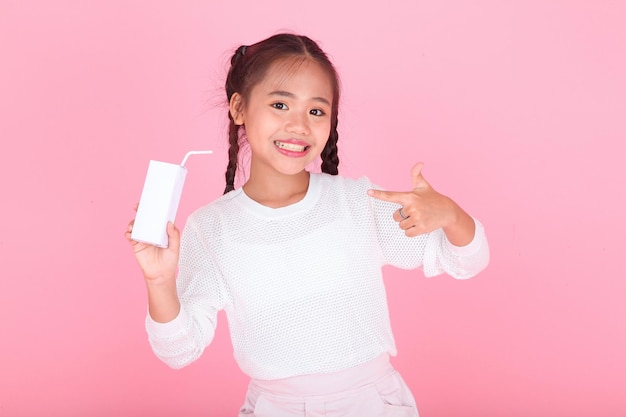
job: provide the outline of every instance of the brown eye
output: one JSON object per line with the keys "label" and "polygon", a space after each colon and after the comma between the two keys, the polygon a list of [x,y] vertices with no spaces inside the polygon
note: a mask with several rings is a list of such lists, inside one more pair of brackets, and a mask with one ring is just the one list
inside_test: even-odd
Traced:
{"label": "brown eye", "polygon": [[325,115],[325,112],[320,109],[312,109],[310,112],[310,114],[317,116],[321,116]]}
{"label": "brown eye", "polygon": [[271,106],[279,110],[287,110],[288,108],[286,104],[285,103],[277,102],[278,103],[273,103]]}

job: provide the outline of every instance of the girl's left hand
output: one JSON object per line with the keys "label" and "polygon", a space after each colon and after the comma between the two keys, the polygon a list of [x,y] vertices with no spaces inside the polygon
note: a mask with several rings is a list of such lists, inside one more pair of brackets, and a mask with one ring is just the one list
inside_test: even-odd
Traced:
{"label": "girl's left hand", "polygon": [[401,208],[394,212],[393,217],[407,236],[411,237],[430,232],[439,228],[446,228],[456,222],[460,213],[464,213],[456,203],[449,198],[435,191],[424,178],[421,172],[424,164],[420,162],[414,165],[411,171],[413,190],[406,192],[387,191],[377,190],[368,190],[368,195],[381,200],[400,204]]}

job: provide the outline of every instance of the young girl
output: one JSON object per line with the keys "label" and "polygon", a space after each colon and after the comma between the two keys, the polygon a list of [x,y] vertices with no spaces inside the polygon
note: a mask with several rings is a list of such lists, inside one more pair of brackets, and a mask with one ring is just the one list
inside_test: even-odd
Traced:
{"label": "young girl", "polygon": [[[180,368],[197,359],[214,336],[218,311],[226,310],[236,363],[252,379],[238,416],[418,416],[417,407],[410,391],[388,360],[396,351],[390,324],[381,267],[387,263],[402,268],[422,268],[426,277],[446,273],[457,278],[470,278],[488,265],[489,251],[482,226],[450,199],[434,190],[425,180],[419,163],[411,170],[413,189],[404,193],[378,190],[367,178],[351,179],[338,176],[337,133],[339,82],[334,67],[316,43],[304,36],[280,33],[253,45],[239,47],[232,57],[226,83],[230,122],[229,139],[230,143],[225,195],[190,215],[181,238],[174,224],[168,224],[169,247],[164,249],[130,240],[131,222],[126,234],[146,280],[149,304],[146,326],[153,352],[171,367]],[[234,189],[240,146],[246,141],[250,149],[249,177],[241,188]],[[305,168],[321,156],[323,173],[311,173]]]}

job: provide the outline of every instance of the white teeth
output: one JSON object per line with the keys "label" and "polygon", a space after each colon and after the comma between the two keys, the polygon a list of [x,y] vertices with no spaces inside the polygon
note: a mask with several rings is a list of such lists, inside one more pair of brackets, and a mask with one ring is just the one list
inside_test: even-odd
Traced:
{"label": "white teeth", "polygon": [[279,148],[290,151],[297,152],[304,152],[307,148],[308,150],[308,146],[304,146],[291,143],[287,143],[278,141],[275,141],[274,144]]}

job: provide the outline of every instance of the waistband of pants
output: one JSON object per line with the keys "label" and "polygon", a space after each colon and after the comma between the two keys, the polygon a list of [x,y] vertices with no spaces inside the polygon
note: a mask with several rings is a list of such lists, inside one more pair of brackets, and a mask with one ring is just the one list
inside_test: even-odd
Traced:
{"label": "waistband of pants", "polygon": [[389,360],[389,354],[385,353],[374,359],[352,368],[331,373],[303,375],[274,380],[267,380],[251,379],[249,388],[261,393],[268,393],[276,395],[295,397],[301,397],[332,394],[365,386],[395,371]]}

